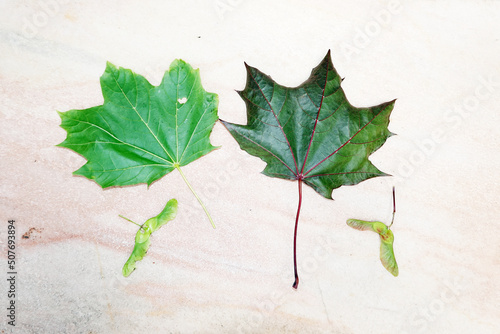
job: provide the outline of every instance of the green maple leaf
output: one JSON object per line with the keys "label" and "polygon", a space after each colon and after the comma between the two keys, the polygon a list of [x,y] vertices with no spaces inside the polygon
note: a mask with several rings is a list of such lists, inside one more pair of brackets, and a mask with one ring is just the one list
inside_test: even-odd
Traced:
{"label": "green maple leaf", "polygon": [[374,166],[368,159],[369,155],[382,146],[391,133],[388,129],[389,117],[394,105],[394,101],[367,108],[356,108],[349,103],[341,86],[342,80],[334,68],[329,53],[312,72],[308,80],[296,88],[290,88],[279,85],[268,76],[258,70],[247,65],[247,80],[245,89],[239,93],[246,103],[247,111],[247,125],[239,125],[221,121],[239,144],[240,148],[268,163],[262,173],[268,176],[298,181],[299,193],[299,201],[295,225],[294,254],[295,281],[293,287],[297,288],[298,282],[296,259],[296,242],[297,228],[302,198],[302,182],[308,185],[327,198],[331,198],[332,190],[343,185],[353,185],[373,177],[387,175]]}
{"label": "green maple leaf", "polygon": [[101,86],[105,104],[82,110],[73,110],[59,113],[62,120],[61,127],[67,131],[67,138],[57,146],[68,148],[82,155],[87,159],[87,163],[73,173],[93,180],[103,187],[132,185],[142,183],[150,184],[175,169],[179,171],[187,184],[202,206],[215,229],[215,226],[206,208],[187,180],[180,167],[184,166],[217,148],[211,145],[209,137],[213,127],[218,118],[217,113],[218,98],[216,94],[206,92],[202,87],[199,72],[181,60],[175,60],[166,72],[160,85],[152,86],[144,77],[124,68],[117,68],[108,62],[104,73],[101,78]]}
{"label": "green maple leaf", "polygon": [[147,220],[144,224],[140,225],[122,216],[121,217],[130,221],[135,224],[140,226],[140,228],[136,234],[134,248],[129,258],[123,267],[122,272],[123,276],[127,277],[136,269],[136,263],[144,258],[151,243],[150,237],[153,233],[176,217],[178,204],[176,199],[170,199],[160,214]]}

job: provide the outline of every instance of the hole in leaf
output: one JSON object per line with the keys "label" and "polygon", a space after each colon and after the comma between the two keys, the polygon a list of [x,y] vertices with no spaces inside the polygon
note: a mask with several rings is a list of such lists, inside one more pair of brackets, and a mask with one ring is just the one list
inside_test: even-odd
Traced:
{"label": "hole in leaf", "polygon": [[183,104],[187,102],[187,98],[185,97],[181,98],[180,97],[177,101],[179,102],[177,103]]}

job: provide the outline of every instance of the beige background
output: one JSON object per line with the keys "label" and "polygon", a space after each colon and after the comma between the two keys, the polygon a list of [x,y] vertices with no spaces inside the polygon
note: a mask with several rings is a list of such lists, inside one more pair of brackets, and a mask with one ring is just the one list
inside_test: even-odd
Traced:
{"label": "beige background", "polygon": [[[259,1],[227,0],[205,1],[4,1],[0,2],[0,240],[0,316],[2,329],[11,330],[7,325],[6,242],[7,219],[17,220],[17,333],[31,333],[257,333],[500,333],[499,182],[500,1],[308,1]],[[393,177],[378,178],[334,191],[335,201],[326,200],[306,186],[299,229],[298,252],[301,280],[298,291],[293,291],[292,240],[297,198],[297,183],[262,176],[263,162],[245,154],[219,122],[213,130],[212,143],[223,147],[184,168],[184,172],[201,195],[218,227],[214,231],[178,173],[173,172],[148,187],[142,185],[104,190],[90,180],[70,174],[86,161],[70,150],[55,147],[66,135],[56,111],[87,108],[102,103],[99,81],[107,60],[145,75],[156,86],[174,58],[181,58],[200,70],[204,88],[220,95],[219,117],[238,124],[246,121],[245,105],[234,90],[244,88],[246,78],[244,61],[270,75],[281,84],[295,86],[304,81],[330,48],[335,67],[344,79],[343,87],[352,105],[369,106],[397,98],[389,129],[396,134],[370,160]],[[140,222],[159,212],[167,200],[174,197],[180,201],[178,218],[155,234],[148,255],[128,279],[121,277],[121,268],[132,249],[136,227],[118,217],[118,213]],[[377,235],[350,229],[344,222],[349,218],[391,220],[391,186],[396,188],[398,211],[393,229],[400,276],[394,279],[379,263]],[[20,238],[31,229],[29,240]]]}

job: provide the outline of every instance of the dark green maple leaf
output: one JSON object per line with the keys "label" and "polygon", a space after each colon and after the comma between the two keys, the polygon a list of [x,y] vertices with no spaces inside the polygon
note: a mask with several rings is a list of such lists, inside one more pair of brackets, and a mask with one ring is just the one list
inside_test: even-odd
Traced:
{"label": "dark green maple leaf", "polygon": [[374,166],[368,159],[369,155],[381,147],[388,137],[392,134],[388,129],[389,117],[394,105],[394,101],[367,108],[356,108],[349,103],[341,86],[342,80],[334,68],[329,51],[325,58],[312,72],[308,80],[296,88],[290,88],[279,85],[268,76],[258,70],[247,65],[247,80],[245,89],[239,93],[246,103],[247,111],[247,125],[239,125],[221,121],[244,150],[268,163],[263,172],[267,176],[299,181],[299,202],[295,224],[294,257],[295,276],[294,289],[298,284],[296,257],[296,243],[297,227],[302,197],[302,183],[309,185],[326,198],[331,198],[332,190],[343,185],[353,185],[373,177],[387,175]]}
{"label": "dark green maple leaf", "polygon": [[144,77],[124,68],[118,68],[108,62],[104,73],[101,78],[101,86],[105,104],[82,110],[75,110],[59,113],[62,120],[61,127],[67,131],[67,138],[57,146],[68,148],[82,155],[87,159],[87,163],[73,173],[94,180],[104,188],[112,186],[123,186],[144,183],[148,185],[177,168],[183,178],[204,209],[212,224],[214,224],[207,210],[188,182],[180,168],[217,148],[211,145],[209,137],[213,127],[218,118],[217,113],[218,98],[216,94],[206,92],[202,87],[199,72],[181,60],[174,60],[159,86],[153,86]]}

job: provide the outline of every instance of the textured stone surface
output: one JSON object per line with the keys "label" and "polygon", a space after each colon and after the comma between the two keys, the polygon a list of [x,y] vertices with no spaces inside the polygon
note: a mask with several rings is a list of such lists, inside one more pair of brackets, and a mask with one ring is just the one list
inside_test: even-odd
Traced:
{"label": "textured stone surface", "polygon": [[[0,3],[0,264],[0,308],[7,308],[6,230],[8,218],[17,220],[17,333],[31,333],[230,333],[499,333],[499,244],[498,239],[500,142],[498,138],[500,91],[500,3],[495,1],[409,1],[398,5],[398,1],[319,1],[309,4],[297,1],[80,1],[7,1]],[[218,227],[214,230],[177,172],[171,173],[148,188],[144,185],[104,190],[88,179],[71,175],[85,160],[71,151],[53,146],[66,138],[56,111],[85,108],[103,103],[98,81],[107,60],[142,74],[156,85],[173,59],[181,58],[200,70],[205,90],[219,94],[219,116],[227,121],[245,123],[245,105],[234,90],[243,88],[246,79],[243,61],[269,74],[282,85],[298,86],[331,48],[334,65],[344,80],[343,87],[351,103],[361,108],[397,98],[389,129],[397,134],[372,156],[373,163],[394,177],[378,178],[334,191],[335,201],[328,201],[306,186],[297,243],[301,280],[298,291],[293,291],[292,240],[297,197],[297,184],[260,175],[264,163],[243,153],[220,123],[214,127],[212,143],[223,147],[183,169],[206,203]],[[154,215],[172,197],[179,199],[179,217],[154,235],[150,252],[128,279],[121,277],[121,268],[132,248],[136,227],[118,217],[118,213],[140,222]],[[391,186],[396,185],[398,210],[393,230],[400,275],[397,279],[385,271],[378,259],[378,236],[350,229],[344,222],[349,218],[391,220]],[[2,311],[0,326],[7,332],[12,329]]]}

